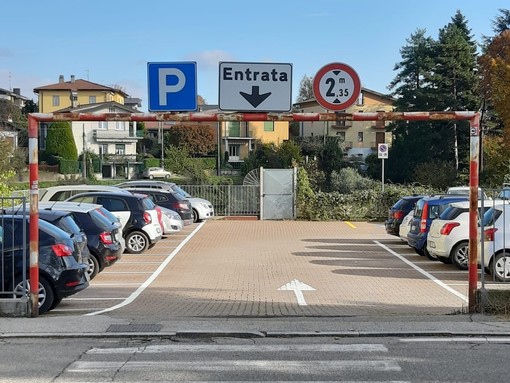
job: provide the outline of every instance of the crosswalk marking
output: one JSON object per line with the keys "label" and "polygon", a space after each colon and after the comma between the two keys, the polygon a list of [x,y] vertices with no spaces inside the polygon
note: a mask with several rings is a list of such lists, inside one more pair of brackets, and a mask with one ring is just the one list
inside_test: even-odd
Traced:
{"label": "crosswalk marking", "polygon": [[121,354],[144,353],[161,353],[184,352],[234,352],[238,353],[245,352],[251,353],[260,352],[388,352],[388,349],[382,344],[338,344],[314,345],[316,344],[288,345],[193,345],[170,344],[166,345],[151,345],[143,347],[109,348],[92,348],[85,353],[90,354]]}

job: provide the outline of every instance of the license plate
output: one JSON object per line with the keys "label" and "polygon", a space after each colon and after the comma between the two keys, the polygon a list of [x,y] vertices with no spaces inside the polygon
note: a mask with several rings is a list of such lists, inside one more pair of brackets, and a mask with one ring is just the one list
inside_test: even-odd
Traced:
{"label": "license plate", "polygon": [[430,248],[434,248],[436,247],[434,242],[432,241],[428,241],[428,245]]}

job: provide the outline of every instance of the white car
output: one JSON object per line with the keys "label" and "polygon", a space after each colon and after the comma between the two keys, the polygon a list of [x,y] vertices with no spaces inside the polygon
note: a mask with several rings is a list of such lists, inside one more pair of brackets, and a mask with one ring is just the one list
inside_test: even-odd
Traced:
{"label": "white car", "polygon": [[115,185],[116,187],[123,188],[150,188],[168,190],[173,191],[181,195],[191,203],[193,212],[193,222],[197,222],[214,217],[214,208],[211,202],[205,199],[192,197],[191,195],[174,183],[162,181],[148,180],[145,181],[137,180],[128,181]]}
{"label": "white car", "polygon": [[[485,213],[483,219],[484,228],[483,247],[483,266],[497,281],[504,282],[510,282],[510,205],[509,201],[497,200]],[[481,264],[482,253],[479,250],[479,263]]]}
{"label": "white car", "polygon": [[163,230],[163,234],[165,235],[180,232],[183,228],[184,224],[182,219],[178,213],[170,209],[164,207],[158,206],[162,213]]}
{"label": "white car", "polygon": [[143,173],[143,177],[146,178],[152,179],[157,178],[162,178],[169,179],[172,175],[172,173],[160,167],[150,167],[146,169],[145,169]]}
{"label": "white car", "polygon": [[399,232],[399,236],[402,241],[406,243],[408,242],[407,239],[407,235],[410,229],[411,219],[412,219],[414,214],[414,210],[411,210],[403,219],[400,225]]}
{"label": "white car", "polygon": [[[427,239],[427,250],[444,263],[453,263],[458,269],[467,270],[469,262],[469,201],[452,203],[440,216],[431,223]],[[486,200],[483,204],[485,210],[492,206],[494,201],[490,200]],[[482,204],[479,200],[478,206],[480,214]]]}

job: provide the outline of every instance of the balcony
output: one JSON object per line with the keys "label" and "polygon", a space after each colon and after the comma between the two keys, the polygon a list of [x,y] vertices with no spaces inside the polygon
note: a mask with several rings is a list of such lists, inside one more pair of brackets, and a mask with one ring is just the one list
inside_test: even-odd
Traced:
{"label": "balcony", "polygon": [[93,138],[99,143],[119,142],[134,143],[143,138],[136,135],[136,132],[129,131],[125,130],[115,130],[97,129],[93,129]]}

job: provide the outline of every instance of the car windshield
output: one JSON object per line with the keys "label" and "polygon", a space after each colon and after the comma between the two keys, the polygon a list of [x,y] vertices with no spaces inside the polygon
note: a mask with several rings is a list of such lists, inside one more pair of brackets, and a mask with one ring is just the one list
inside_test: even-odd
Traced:
{"label": "car windshield", "polygon": [[111,230],[112,222],[106,217],[97,209],[89,211],[89,214],[92,219],[96,225],[97,225],[103,229],[109,231]]}
{"label": "car windshield", "polygon": [[62,228],[69,233],[73,233],[76,234],[81,232],[82,230],[78,225],[74,219],[71,214],[64,216],[59,220],[60,224],[61,229]]}
{"label": "car windshield", "polygon": [[98,211],[108,219],[111,223],[115,223],[119,222],[119,220],[115,215],[105,208],[104,207],[100,207],[99,209],[98,207]]}
{"label": "car windshield", "polygon": [[147,197],[142,199],[142,203],[145,210],[148,210],[155,209],[156,205],[155,204],[150,197]]}
{"label": "car windshield", "polygon": [[502,211],[493,207],[488,209],[485,213],[483,217],[483,223],[484,227],[493,225],[502,213]]}
{"label": "car windshield", "polygon": [[186,198],[191,198],[191,195],[178,186],[173,184],[172,189]]}

